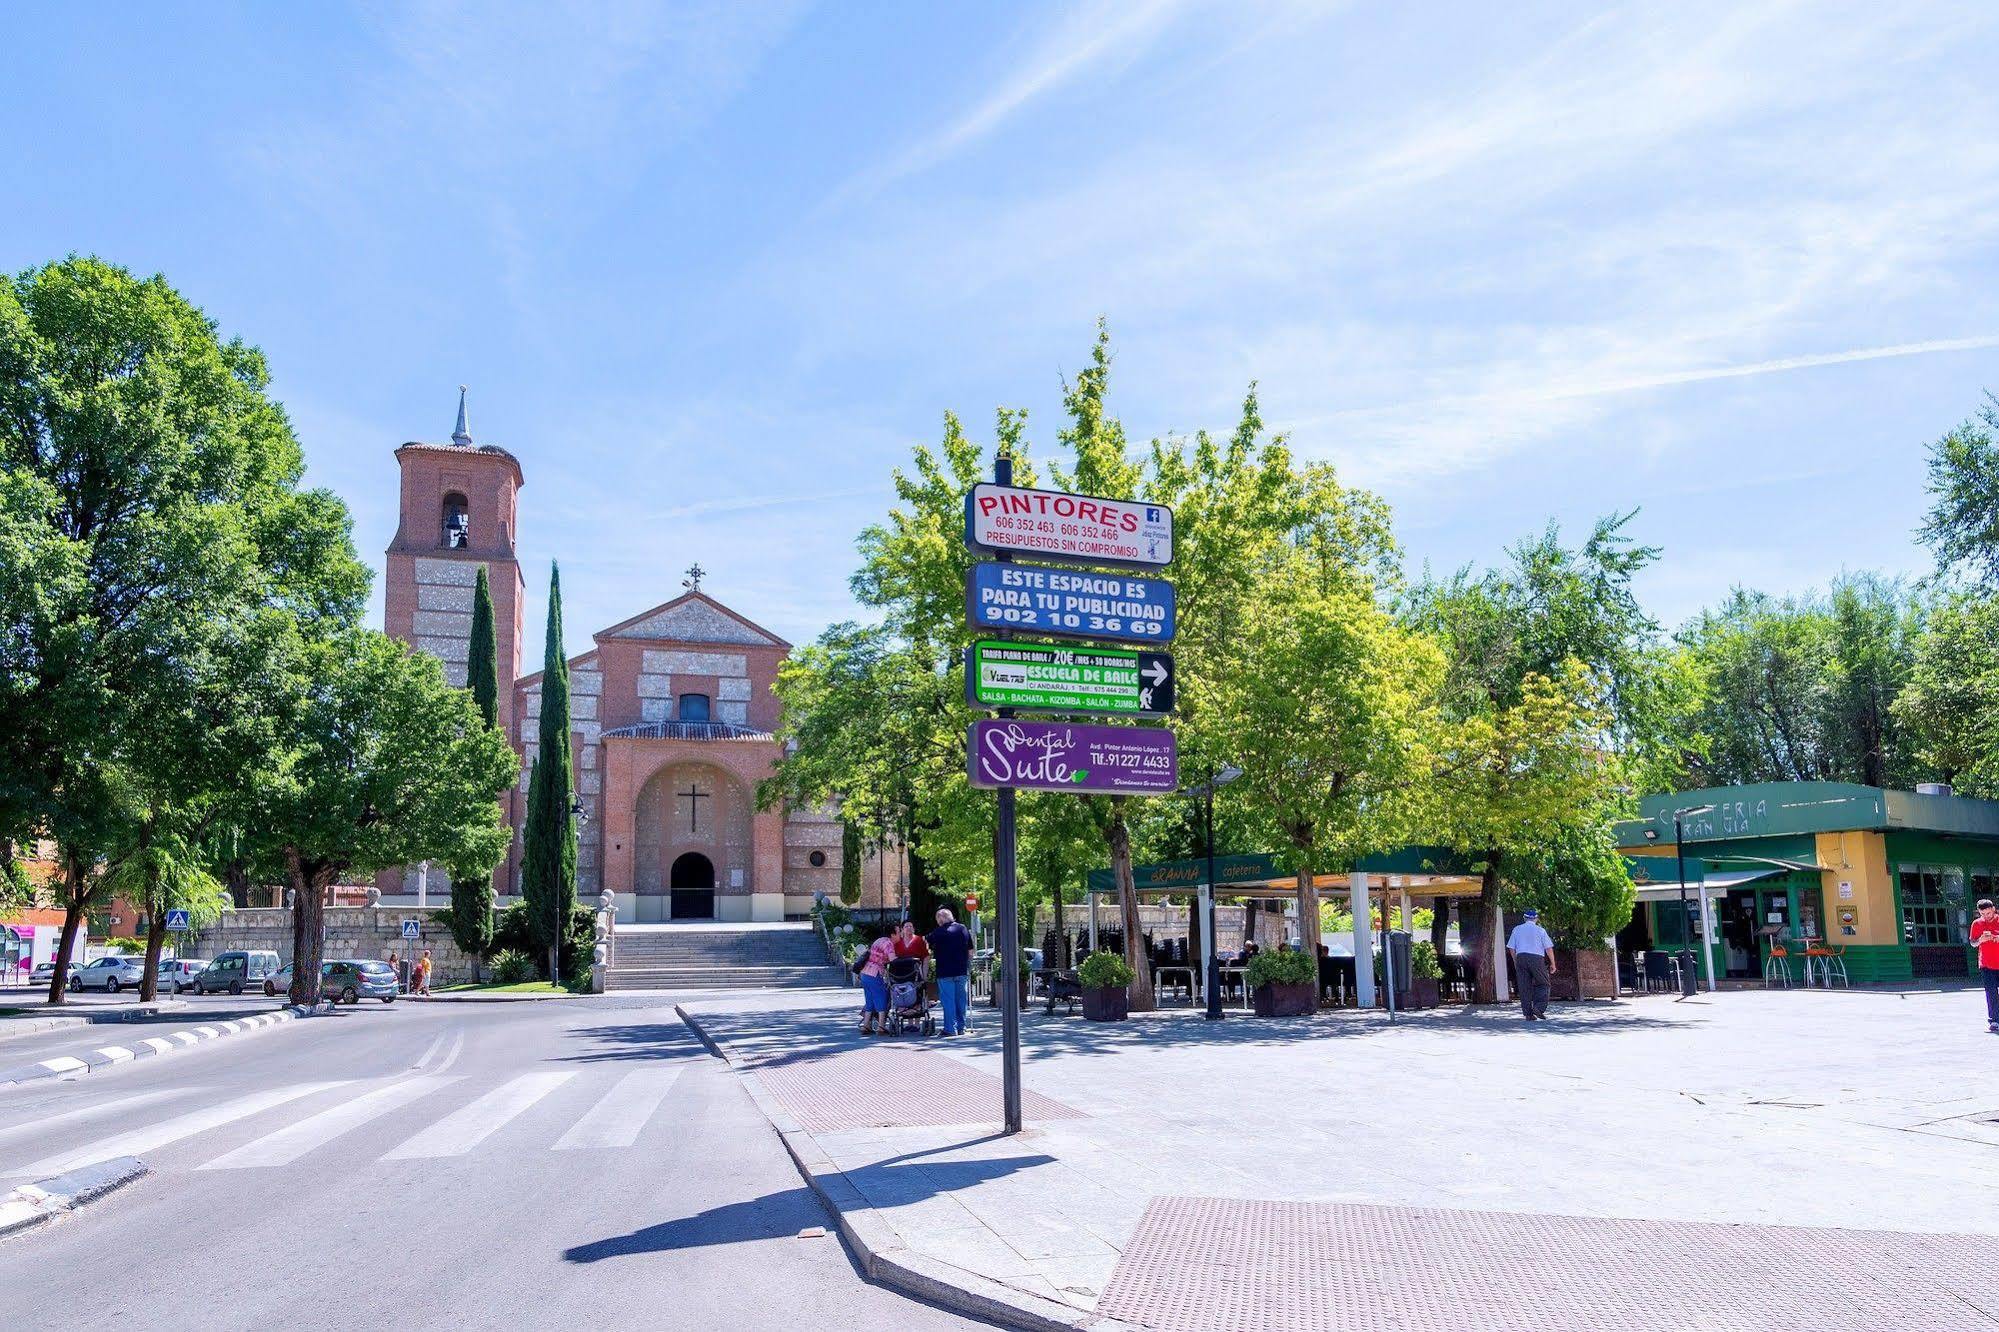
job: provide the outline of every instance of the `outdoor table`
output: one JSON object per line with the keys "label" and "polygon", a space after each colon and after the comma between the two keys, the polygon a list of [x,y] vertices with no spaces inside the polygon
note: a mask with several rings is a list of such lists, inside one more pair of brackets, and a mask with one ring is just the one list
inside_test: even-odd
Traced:
{"label": "outdoor table", "polygon": [[1191,1002],[1195,992],[1193,968],[1188,965],[1172,964],[1155,968],[1155,978],[1157,985],[1164,986],[1170,977],[1185,978],[1173,982],[1175,989],[1184,988]]}
{"label": "outdoor table", "polygon": [[1219,966],[1219,973],[1222,979],[1224,991],[1228,988],[1226,983],[1229,977],[1233,976],[1240,979],[1243,996],[1243,1008],[1248,1009],[1253,1007],[1250,996],[1246,973],[1247,965],[1224,963]]}

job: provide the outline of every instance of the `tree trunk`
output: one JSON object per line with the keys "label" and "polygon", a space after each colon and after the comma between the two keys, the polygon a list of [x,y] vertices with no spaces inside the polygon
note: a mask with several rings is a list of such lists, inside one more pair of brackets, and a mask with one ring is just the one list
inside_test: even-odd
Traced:
{"label": "tree trunk", "polygon": [[1242,943],[1237,952],[1245,951],[1249,943],[1255,940],[1258,914],[1260,907],[1260,900],[1255,898],[1246,899],[1244,907],[1244,922]]}
{"label": "tree trunk", "polygon": [[1497,1002],[1496,968],[1494,934],[1500,927],[1499,895],[1500,891],[1499,862],[1501,853],[1496,849],[1488,849],[1485,855],[1485,867],[1482,873],[1479,903],[1482,929],[1474,960],[1474,1001],[1484,1003]]}
{"label": "tree trunk", "polygon": [[1301,854],[1301,861],[1296,880],[1296,892],[1299,920],[1299,948],[1310,957],[1317,958],[1321,934],[1319,915],[1319,900],[1312,862],[1312,831],[1308,828],[1297,828],[1292,833],[1294,844]]}
{"label": "tree trunk", "polygon": [[335,869],[304,860],[294,847],[285,850],[286,877],[293,894],[292,922],[293,944],[292,956],[293,976],[289,996],[292,1004],[310,1006],[320,1000],[320,981],[324,927],[324,889],[335,876]]}
{"label": "tree trunk", "polygon": [[[157,975],[160,945],[164,935],[160,887],[157,864],[149,859],[146,864],[142,901],[147,919],[146,953],[139,998],[141,1003],[150,1003],[157,998]],[[149,847],[153,832],[150,816],[141,826],[139,848],[142,854]]]}
{"label": "tree trunk", "polygon": [[1111,799],[1111,813],[1107,837],[1123,922],[1126,960],[1135,974],[1129,989],[1129,1012],[1149,1012],[1156,1008],[1152,973],[1142,930],[1132,864],[1129,832],[1123,805],[1125,797],[1115,795]]}
{"label": "tree trunk", "polygon": [[48,999],[49,1004],[60,1005],[66,1001],[69,970],[78,935],[82,931],[93,886],[86,877],[85,863],[88,857],[65,845],[60,852],[64,875],[64,898],[65,916],[60,937]]}
{"label": "tree trunk", "polygon": [[1450,923],[1450,898],[1437,897],[1432,900],[1433,920],[1430,933],[1430,940],[1437,957],[1440,961],[1446,956],[1448,932]]}
{"label": "tree trunk", "polygon": [[1062,888],[1059,880],[1050,885],[1053,902],[1053,920],[1057,943],[1055,956],[1050,962],[1056,971],[1068,970],[1071,966],[1070,945],[1067,937]]}
{"label": "tree trunk", "polygon": [[238,909],[250,908],[251,884],[246,863],[239,859],[228,862],[223,868],[223,877],[229,893],[232,905]]}

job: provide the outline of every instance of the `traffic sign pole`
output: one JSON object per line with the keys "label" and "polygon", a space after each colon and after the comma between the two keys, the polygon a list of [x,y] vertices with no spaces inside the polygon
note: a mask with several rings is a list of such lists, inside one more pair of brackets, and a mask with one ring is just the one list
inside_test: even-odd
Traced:
{"label": "traffic sign pole", "polygon": [[[1023,1129],[1020,1045],[1020,994],[1016,838],[1016,792],[1011,786],[999,788],[995,842],[995,887],[1001,986],[1003,1115],[1005,1133],[1018,1133]],[[1002,451],[995,460],[994,482],[1003,488],[1012,486],[1012,459]],[[1011,562],[1011,554],[1002,550],[994,556],[1001,563]],[[1013,717],[1012,709],[1000,709],[997,714],[1002,720]]]}

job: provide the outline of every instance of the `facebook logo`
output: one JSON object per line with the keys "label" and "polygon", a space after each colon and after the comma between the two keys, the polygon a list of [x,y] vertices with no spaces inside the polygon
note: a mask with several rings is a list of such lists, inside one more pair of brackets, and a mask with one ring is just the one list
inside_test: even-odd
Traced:
{"label": "facebook logo", "polygon": [[1146,522],[1157,522],[1159,519],[1159,509],[1155,507],[1148,507],[1146,511]]}

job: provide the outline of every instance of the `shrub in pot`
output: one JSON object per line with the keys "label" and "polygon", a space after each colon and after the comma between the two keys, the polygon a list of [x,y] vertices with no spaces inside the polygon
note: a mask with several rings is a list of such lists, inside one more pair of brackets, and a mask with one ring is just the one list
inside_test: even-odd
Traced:
{"label": "shrub in pot", "polygon": [[1413,1009],[1437,1007],[1441,1001],[1440,983],[1442,978],[1442,969],[1434,947],[1427,939],[1413,943],[1410,968],[1412,974],[1407,992],[1407,1006]]}
{"label": "shrub in pot", "polygon": [[1079,978],[1082,989],[1083,1016],[1090,1021],[1123,1021],[1128,1015],[1128,988],[1136,976],[1122,954],[1099,950],[1089,955],[1079,967]]}
{"label": "shrub in pot", "polygon": [[1269,1017],[1309,1014],[1317,1010],[1318,974],[1315,959],[1300,951],[1265,951],[1252,958],[1247,969],[1247,980],[1251,988],[1254,1011],[1258,1016]]}

